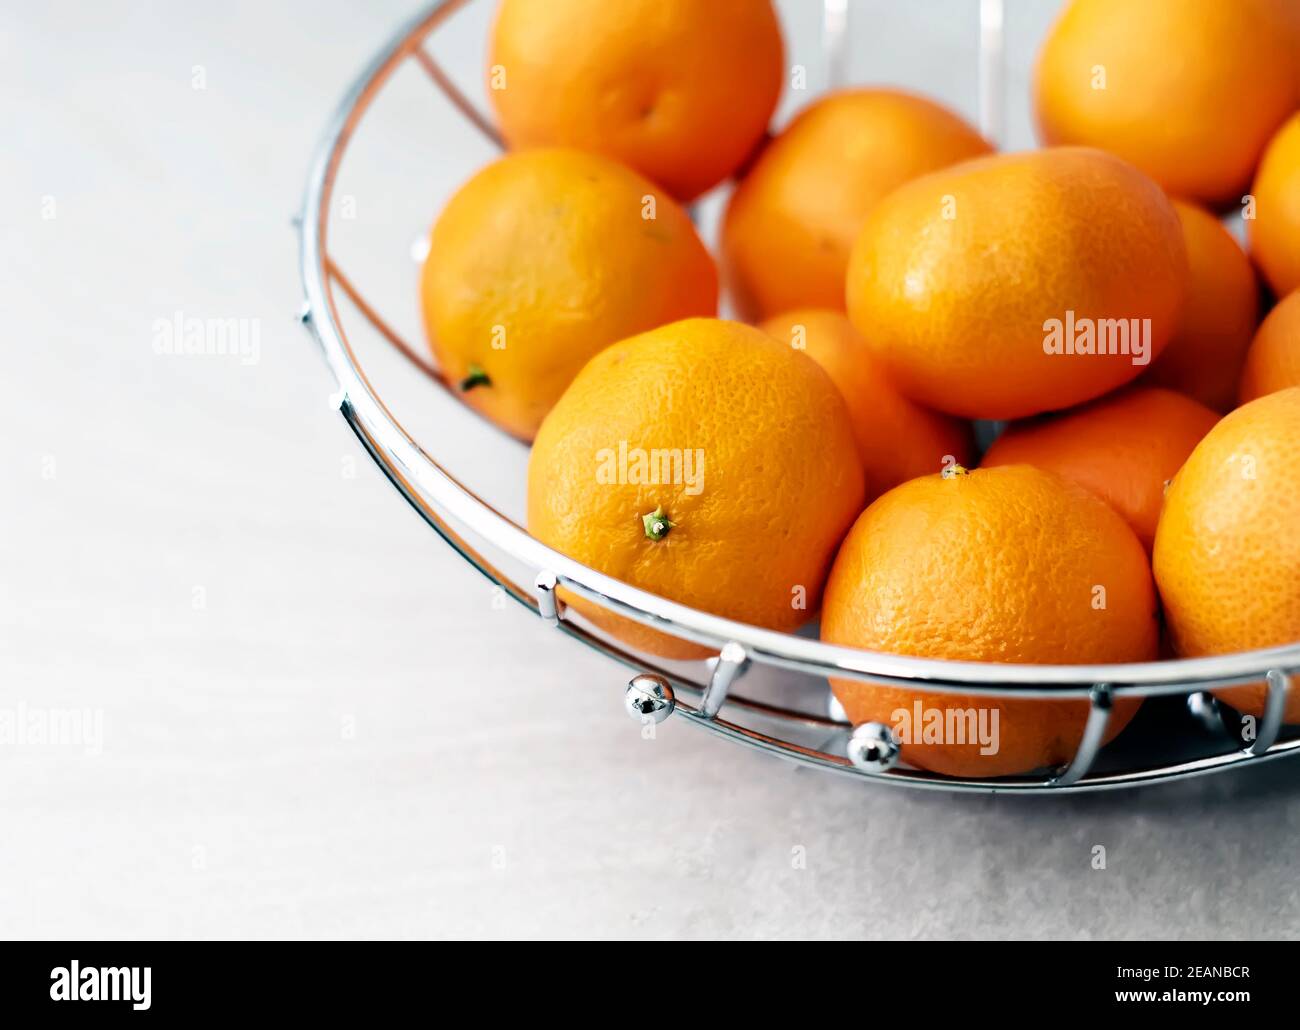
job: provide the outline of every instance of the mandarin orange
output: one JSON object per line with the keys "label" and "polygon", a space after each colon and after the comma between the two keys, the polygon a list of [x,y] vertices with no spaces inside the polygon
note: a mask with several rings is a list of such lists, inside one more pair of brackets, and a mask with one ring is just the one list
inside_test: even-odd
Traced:
{"label": "mandarin orange", "polygon": [[[1156,535],[1153,564],[1171,639],[1180,656],[1201,656],[1291,644],[1300,641],[1300,496],[1295,480],[1300,463],[1300,387],[1293,387],[1255,399],[1227,415],[1197,446],[1170,485]],[[1237,688],[1221,694],[1240,709],[1256,716],[1263,712],[1263,686]],[[1285,714],[1288,722],[1300,721],[1300,691],[1291,690]]]}
{"label": "mandarin orange", "polygon": [[682,201],[689,201],[729,176],[761,141],[779,96],[784,74],[784,49],[779,24],[770,0],[627,0],[501,0],[492,33],[488,75],[489,93],[504,137],[513,148],[560,144],[600,152],[623,162],[658,183]]}
{"label": "mandarin orange", "polygon": [[1300,386],[1300,288],[1278,303],[1260,325],[1248,351],[1241,379],[1239,392],[1241,403],[1246,403],[1258,397],[1294,386]]}
{"label": "mandarin orange", "polygon": [[1007,419],[1063,408],[1094,398],[1135,378],[1160,352],[1176,331],[1187,288],[1187,255],[1178,216],[1162,190],[1135,168],[1114,156],[1086,148],[1058,149],[977,159],[914,179],[885,197],[868,217],[851,257],[847,279],[848,314],[868,346],[902,392],[931,408],[970,418]]}
{"label": "mandarin orange", "polygon": [[1174,337],[1138,382],[1178,391],[1222,413],[1235,406],[1237,380],[1259,317],[1260,293],[1256,275],[1243,249],[1220,222],[1201,207],[1175,200],[1189,259],[1189,291]]}
{"label": "mandarin orange", "polygon": [[1296,113],[1274,136],[1260,162],[1251,190],[1255,205],[1254,217],[1246,220],[1247,236],[1251,253],[1274,292],[1280,296],[1300,288],[1300,113]]}
{"label": "mandarin orange", "polygon": [[[774,629],[794,630],[815,612],[834,550],[864,502],[863,479],[849,415],[833,382],[814,361],[751,326],[712,319],[690,319],[662,327],[607,347],[587,364],[543,423],[528,463],[527,527],[538,539],[591,568],[661,596],[723,616]],[[581,613],[628,644],[671,658],[700,658],[710,651],[573,598],[566,598]]]}
{"label": "mandarin orange", "polygon": [[764,318],[795,307],[844,308],[844,284],[849,255],[865,217],[883,196],[900,184],[923,173],[990,152],[991,146],[959,116],[925,98],[891,89],[855,89],[828,94],[805,108],[764,148],[729,200],[722,229],[722,262],[725,276],[741,311],[749,318]]}
{"label": "mandarin orange", "polygon": [[[1147,558],[1139,541],[1120,516],[1093,494],[1051,473],[1023,465],[917,478],[880,497],[859,518],[838,552],[826,589],[821,627],[823,640],[884,652],[933,658],[1014,663],[1110,663],[1155,659],[1158,647],[1157,605]],[[878,721],[896,727],[899,712],[911,713],[915,704],[947,714],[973,710],[997,719],[998,739],[992,752],[972,740],[902,740],[901,755],[915,766],[950,775],[984,777],[1020,773],[1069,761],[1081,739],[1089,708],[1086,700],[1051,701],[955,695],[832,679],[832,688],[852,722]],[[1113,709],[1108,736],[1118,733],[1136,711],[1141,699],[1120,699]]]}
{"label": "mandarin orange", "polygon": [[1014,464],[1027,464],[1050,471],[1086,488],[1110,504],[1122,515],[1149,551],[1153,543],[1163,501],[1165,485],[1174,476],[1195,447],[1218,421],[1218,413],[1180,394],[1160,388],[1132,388],[1058,415],[1011,425],[990,447],[980,465],[985,468]]}
{"label": "mandarin orange", "polygon": [[871,355],[845,315],[838,311],[810,309],[787,312],[761,323],[759,328],[803,351],[826,370],[845,399],[853,425],[866,479],[868,498],[872,498],[906,480],[937,471],[954,463],[969,464],[973,454],[973,434],[969,423],[925,408],[900,394]]}
{"label": "mandarin orange", "polygon": [[[1071,0],[1053,27],[1038,57],[1035,81],[1035,102],[1041,137],[1047,144],[1080,144],[1104,148],[1133,163],[1175,196],[1212,205],[1239,202],[1270,136],[1295,108],[1299,99],[1294,27],[1282,0]],[[1164,58],[1152,54],[1156,40]]]}
{"label": "mandarin orange", "polygon": [[514,435],[531,440],[546,413],[589,358],[609,343],[675,319],[716,314],[718,287],[715,266],[684,211],[647,180],[608,158],[575,150],[543,149],[508,155],[482,169],[452,197],[435,223],[421,281],[423,314],[431,346],[441,370],[468,403]]}

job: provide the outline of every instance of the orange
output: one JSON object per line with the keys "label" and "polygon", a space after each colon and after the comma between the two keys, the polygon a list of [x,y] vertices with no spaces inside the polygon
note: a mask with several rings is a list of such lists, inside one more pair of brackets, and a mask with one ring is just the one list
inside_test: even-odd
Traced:
{"label": "orange", "polygon": [[1160,188],[1130,165],[1104,152],[1083,148],[1060,148],[1038,152],[980,158],[914,179],[885,197],[868,217],[852,253],[847,276],[848,314],[899,390],[928,407],[971,418],[1008,419],[1066,407],[1100,395],[1134,378],[1170,339],[1178,323],[1189,271],[1178,216]]}
{"label": "orange", "polygon": [[[1158,643],[1155,594],[1145,553],[1131,530],[1110,507],[1087,491],[1048,472],[1021,465],[913,479],[879,498],[860,517],[841,546],[827,584],[821,626],[822,639],[876,651],[932,658],[1013,663],[1111,663],[1155,659]],[[984,755],[972,736],[931,740],[903,737],[901,756],[915,766],[950,775],[983,777],[1014,774],[1069,761],[1081,739],[1089,707],[1085,700],[1052,701],[953,695],[832,680],[832,689],[852,722],[878,721],[900,730],[899,712],[940,710],[945,722],[966,708],[982,714],[989,730],[997,716],[997,750]],[[1113,707],[1109,737],[1119,732],[1139,706],[1140,699],[1120,698]]]}
{"label": "orange", "polygon": [[1294,386],[1300,386],[1300,289],[1280,301],[1260,325],[1247,355],[1240,385],[1240,399],[1243,404],[1260,396]]}
{"label": "orange", "polygon": [[506,156],[480,171],[452,197],[434,225],[420,285],[424,319],[438,366],[467,402],[514,435],[530,440],[548,411],[587,360],[608,343],[682,317],[716,314],[718,287],[715,266],[684,211],[641,176],[604,157],[572,150],[545,149]]}
{"label": "orange", "polygon": [[1296,73],[1298,90],[1300,90],[1300,0],[1281,0],[1285,5],[1291,22],[1293,33],[1293,40],[1294,66]]}
{"label": "orange", "polygon": [[767,317],[794,307],[844,308],[844,277],[850,252],[864,218],[884,194],[917,175],[990,152],[990,145],[960,117],[926,98],[892,90],[860,89],[830,94],[808,105],[763,151],[741,181],[729,202],[722,230],[723,266],[738,307],[750,318]]}
{"label": "orange", "polygon": [[[1255,201],[1255,218],[1246,220],[1247,236],[1251,253],[1274,292],[1282,296],[1300,287],[1300,113],[1288,120],[1270,143],[1259,166],[1251,191]],[[1296,61],[1300,65],[1300,51]]]}
{"label": "orange", "polygon": [[491,38],[488,75],[489,93],[504,137],[512,148],[562,144],[599,152],[622,161],[658,183],[686,202],[728,177],[760,142],[779,96],[784,72],[784,53],[779,23],[769,0],[569,0],[501,0]]}
{"label": "orange", "polygon": [[1235,406],[1236,383],[1259,316],[1259,290],[1254,271],[1242,248],[1218,220],[1197,206],[1178,201],[1173,204],[1179,215],[1189,259],[1190,286],[1178,328],[1163,352],[1141,379],[1144,384],[1169,387],[1223,413]]}
{"label": "orange", "polygon": [[[833,382],[815,362],[755,328],[734,322],[691,318],[616,343],[596,356],[581,372],[541,426],[528,466],[527,527],[538,539],[591,568],[671,600],[726,617],[778,630],[794,630],[815,612],[833,552],[864,501],[863,482],[849,416]],[[673,658],[703,657],[709,650],[632,623],[578,599],[568,600],[589,619],[631,645]]]}
{"label": "orange", "polygon": [[846,401],[863,464],[868,497],[875,496],[908,479],[938,471],[954,463],[969,464],[974,450],[970,424],[926,409],[898,393],[868,351],[846,316],[837,311],[809,309],[788,312],[761,323],[760,328],[808,355],[830,375]]}
{"label": "orange", "polygon": [[[1199,656],[1285,645],[1300,641],[1300,494],[1296,487],[1300,458],[1300,386],[1258,398],[1227,415],[1199,444],[1169,487],[1155,542],[1154,568],[1173,645],[1182,656]],[[1257,716],[1263,711],[1263,686],[1252,686],[1221,693],[1239,709]],[[1300,722],[1300,692],[1290,691],[1286,712],[1287,722]]]}
{"label": "orange", "polygon": [[1012,425],[986,452],[981,467],[1027,464],[1055,473],[1090,490],[1118,511],[1149,551],[1153,543],[1167,481],[1175,475],[1195,446],[1218,421],[1217,413],[1192,399],[1162,388],[1133,388],[1063,414]]}
{"label": "orange", "polygon": [[1107,149],[1138,166],[1174,195],[1214,205],[1238,202],[1271,135],[1296,107],[1300,94],[1292,23],[1282,0],[1072,0],[1055,23],[1038,57],[1034,99],[1041,138],[1048,144],[1084,144]]}

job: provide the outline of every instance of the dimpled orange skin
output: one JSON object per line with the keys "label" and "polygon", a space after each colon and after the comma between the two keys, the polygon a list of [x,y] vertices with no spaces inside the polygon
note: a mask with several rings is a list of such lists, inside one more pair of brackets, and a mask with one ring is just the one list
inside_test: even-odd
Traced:
{"label": "dimpled orange skin", "polygon": [[1199,441],[1215,426],[1220,415],[1194,400],[1163,388],[1132,388],[1068,412],[1012,425],[988,449],[980,465],[985,468],[1025,463],[1055,473],[1093,492],[1119,512],[1149,551],[1153,543],[1167,481],[1172,479]]}
{"label": "dimpled orange skin", "polygon": [[[1179,655],[1193,657],[1284,645],[1300,641],[1300,496],[1296,476],[1300,465],[1300,387],[1294,387],[1256,399],[1226,416],[1199,444],[1169,487],[1156,537],[1153,562],[1171,640]],[[1218,693],[1240,710],[1259,717],[1263,711],[1264,687],[1259,684]],[[1293,688],[1287,697],[1286,722],[1300,722],[1300,692]]]}
{"label": "dimpled orange skin", "polygon": [[884,194],[912,177],[992,151],[990,145],[960,117],[924,97],[891,90],[863,89],[832,93],[810,104],[762,151],[729,200],[722,231],[723,272],[739,309],[750,319],[764,318],[795,307],[844,308],[844,280],[849,254],[865,217]]}
{"label": "dimpled orange skin", "polygon": [[1173,195],[1212,205],[1239,202],[1269,137],[1296,107],[1298,97],[1292,24],[1281,0],[1072,0],[1053,27],[1037,59],[1034,92],[1040,136],[1046,144],[1081,144],[1104,148],[1137,165]]}
{"label": "dimpled orange skin", "polygon": [[[1278,132],[1265,151],[1251,188],[1251,194],[1255,199],[1255,217],[1246,221],[1247,236],[1250,252],[1276,295],[1282,296],[1300,287],[1300,113],[1296,113]],[[1300,66],[1300,52],[1296,62]]]}
{"label": "dimpled orange skin", "polygon": [[1243,249],[1216,218],[1197,206],[1175,200],[1189,258],[1190,286],[1177,330],[1164,350],[1138,382],[1145,385],[1169,387],[1223,413],[1235,406],[1236,384],[1259,318],[1260,297],[1256,275]]}
{"label": "dimpled orange skin", "polygon": [[900,394],[871,357],[846,316],[839,311],[808,309],[789,312],[761,323],[758,327],[791,346],[802,344],[803,351],[828,373],[846,400],[864,470],[869,499],[909,479],[942,470],[946,465],[972,463],[973,435],[969,423],[926,409]]}
{"label": "dimpled orange skin", "polygon": [[[689,201],[729,176],[760,142],[779,97],[785,71],[780,25],[769,0],[575,0],[502,0],[492,32],[488,74],[489,92],[504,137],[512,148],[560,144],[600,152],[621,161],[654,180],[682,201]],[[499,75],[504,75],[504,88],[491,88]]]}
{"label": "dimpled orange skin", "polygon": [[850,319],[901,391],[931,408],[970,418],[1009,419],[1072,406],[1122,385],[1145,369],[1131,354],[1046,354],[1047,320],[1064,321],[1071,310],[1077,319],[1151,319],[1150,358],[1158,355],[1176,328],[1187,286],[1187,257],[1177,213],[1156,184],[1119,158],[1086,148],[1059,148],[1037,152],[981,158],[912,180],[883,199],[867,219],[850,259],[846,293]]}
{"label": "dimpled orange skin", "polygon": [[421,281],[423,315],[434,356],[451,384],[460,384],[477,366],[490,381],[461,391],[462,399],[509,432],[527,441],[584,363],[604,346],[646,329],[685,317],[715,315],[719,287],[715,265],[683,210],[644,178],[606,158],[573,150],[547,149],[509,155],[482,169],[452,197],[435,223]]}
{"label": "dimpled orange skin", "polygon": [[1300,386],[1300,289],[1280,301],[1260,325],[1247,355],[1240,384],[1240,401],[1244,404],[1261,396],[1295,386]]}
{"label": "dimpled orange skin", "polygon": [[[815,362],[750,325],[711,319],[693,319],[672,324],[613,345],[591,360],[544,422],[533,449],[528,470],[528,530],[541,541],[596,570],[666,598],[722,616],[777,630],[794,630],[815,613],[834,550],[864,502],[863,481],[848,413],[834,384]],[[580,612],[626,643],[670,658],[699,658],[712,652],[605,612],[577,598],[567,598]],[[702,476],[659,475],[660,484],[635,482],[633,456],[674,449],[703,455]],[[676,525],[657,541],[647,537],[641,517],[658,509]],[[629,449],[625,475],[617,456],[622,443]]]}
{"label": "dimpled orange skin", "polygon": [[[941,659],[1023,663],[1112,663],[1155,659],[1158,647],[1156,601],[1146,556],[1134,533],[1110,507],[1080,487],[1031,466],[1009,466],[945,478],[935,475],[909,481],[878,499],[862,514],[842,545],[827,583],[821,625],[822,640],[883,652]],[[1084,700],[1050,701],[939,694],[832,679],[832,688],[853,724],[876,720],[897,727],[894,713],[920,700],[925,708],[995,708],[999,714],[999,750],[982,756],[978,743],[902,743],[902,758],[919,767],[948,775],[984,777],[1016,774],[1069,761],[1082,737],[1089,706]],[[1119,732],[1140,706],[1139,698],[1119,698],[1114,705],[1107,740]],[[1098,587],[1105,587],[1104,607],[1094,607]]]}

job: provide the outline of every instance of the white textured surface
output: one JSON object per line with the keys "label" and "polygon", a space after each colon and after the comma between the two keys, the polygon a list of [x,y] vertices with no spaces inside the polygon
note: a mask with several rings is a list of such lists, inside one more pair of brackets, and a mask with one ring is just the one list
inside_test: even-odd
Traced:
{"label": "white textured surface", "polygon": [[[0,746],[0,935],[45,937],[574,935],[674,937],[1295,935],[1300,902],[1292,873],[1300,768],[1287,766],[1157,790],[1073,799],[966,798],[876,790],[761,758],[670,722],[648,743],[620,709],[624,672],[545,629],[519,609],[494,610],[487,584],[434,538],[367,463],[325,400],[333,385],[292,315],[298,303],[295,242],[288,223],[317,133],[344,85],[410,7],[401,2],[8,4],[0,16],[7,156],[1,167],[6,397],[0,424],[0,711],[94,708],[104,713],[102,754],[33,744]],[[859,79],[924,86],[973,116],[973,0],[919,5],[858,4]],[[155,355],[152,323],[179,310],[196,317],[261,319],[260,361]],[[1037,39],[1053,5],[1013,4],[1012,41]],[[803,47],[816,20],[795,0],[783,6]],[[899,35],[904,5],[927,33],[926,51]],[[1012,112],[1013,142],[1029,141],[1025,112]],[[1089,868],[1095,844],[1107,847],[1108,869]],[[1023,57],[1007,81],[1024,91]],[[191,89],[195,65],[203,66],[207,89]]]}

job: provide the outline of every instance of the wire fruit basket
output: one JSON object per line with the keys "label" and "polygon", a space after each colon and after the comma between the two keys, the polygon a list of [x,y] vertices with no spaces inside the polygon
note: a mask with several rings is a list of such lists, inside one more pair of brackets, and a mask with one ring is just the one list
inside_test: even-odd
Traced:
{"label": "wire fruit basket", "polygon": [[[455,130],[474,135],[487,159],[503,146],[493,127],[429,49],[439,30],[472,0],[440,0],[399,30],[348,90],[329,123],[310,171],[300,217],[301,320],[320,346],[339,388],[331,400],[380,470],[433,529],[494,584],[495,598],[517,600],[544,622],[634,670],[623,697],[628,713],[648,726],[674,716],[724,737],[799,763],[876,782],[942,790],[1036,794],[1111,789],[1204,774],[1300,752],[1300,734],[1284,731],[1282,720],[1289,677],[1300,670],[1300,645],[1196,659],[1108,665],[1008,665],[934,660],[868,652],[734,622],[642,591],[579,564],[531,537],[501,503],[468,485],[466,470],[477,474],[499,462],[481,459],[483,449],[512,449],[499,463],[522,474],[524,447],[485,426],[423,355],[428,352],[343,271],[349,195],[340,186],[346,156],[356,161],[373,123],[398,116],[406,139],[430,137],[429,160],[439,162],[438,134],[410,117],[411,99],[394,82],[413,75]],[[1073,760],[1041,774],[962,780],[904,766],[891,730],[878,722],[851,727],[829,693],[827,677],[934,692],[996,699],[1083,699],[1091,708]],[[645,657],[612,640],[556,600],[560,588],[638,623],[710,648],[717,656],[705,662],[674,663]],[[992,140],[1001,137],[1002,2],[980,0],[979,76],[980,126]],[[823,56],[831,83],[844,76],[848,0],[824,0]],[[1239,717],[1209,691],[1266,681],[1265,711],[1243,747]],[[409,262],[420,250],[370,242],[363,249],[382,255],[376,286],[415,293]],[[1116,742],[1102,746],[1114,701],[1132,696],[1151,699]],[[415,428],[427,408],[437,403],[439,419],[423,430]],[[427,225],[430,208],[403,231]],[[452,186],[472,169],[451,174]]]}

